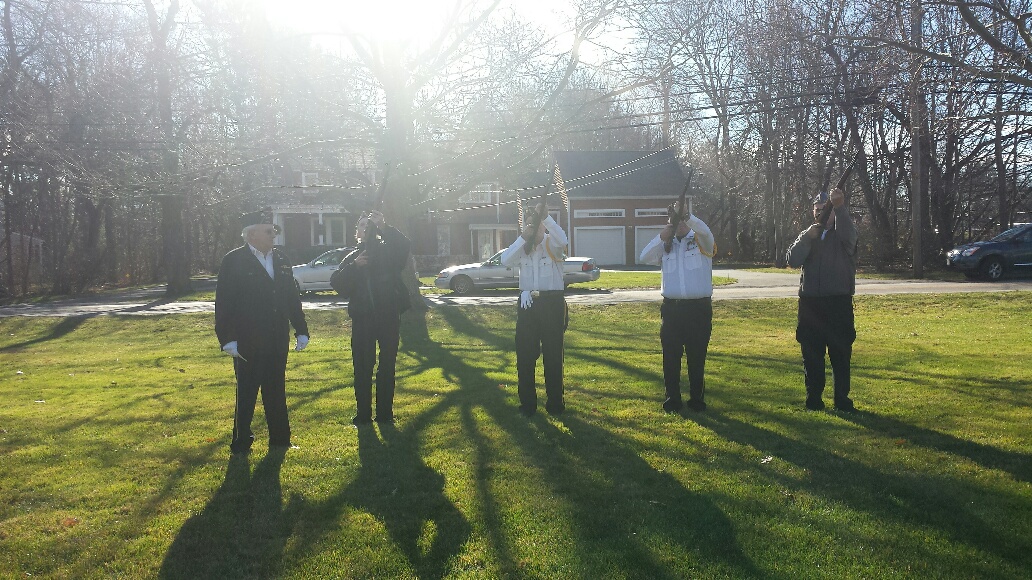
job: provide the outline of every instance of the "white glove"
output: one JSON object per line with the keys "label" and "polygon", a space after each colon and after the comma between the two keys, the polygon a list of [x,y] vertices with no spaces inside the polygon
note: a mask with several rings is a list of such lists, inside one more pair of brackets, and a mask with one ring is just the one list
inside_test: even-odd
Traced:
{"label": "white glove", "polygon": [[304,350],[307,346],[309,342],[309,336],[305,335],[298,335],[296,338],[296,342],[295,351],[300,351]]}
{"label": "white glove", "polygon": [[528,309],[532,306],[533,300],[531,291],[522,291],[520,295],[520,307],[523,309]]}
{"label": "white glove", "polygon": [[240,357],[240,354],[238,350],[238,341],[231,341],[222,347],[222,351],[226,352],[228,354],[233,357]]}

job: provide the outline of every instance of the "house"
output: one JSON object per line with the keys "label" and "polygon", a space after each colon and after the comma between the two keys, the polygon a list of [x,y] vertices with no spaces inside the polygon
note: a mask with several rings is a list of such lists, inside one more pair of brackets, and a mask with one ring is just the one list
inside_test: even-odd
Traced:
{"label": "house", "polygon": [[636,265],[641,251],[667,224],[667,206],[679,196],[686,183],[679,161],[671,148],[655,151],[555,151],[555,161],[570,200],[570,214],[563,225],[570,237],[570,255],[594,257],[599,265]]}
{"label": "house", "polygon": [[[517,235],[517,195],[529,208],[545,193],[550,213],[567,232],[570,239],[569,255],[593,257],[600,266],[635,265],[643,247],[664,228],[667,222],[667,206],[679,196],[686,183],[679,161],[671,149],[655,151],[559,151],[554,154],[553,172],[524,175],[510,184],[484,183],[459,200],[455,207],[428,212],[421,223],[414,225],[415,252],[453,258],[450,263],[462,263],[463,257],[482,261],[512,243]],[[560,194],[560,180],[568,195],[569,212]]]}
{"label": "house", "polygon": [[304,262],[328,250],[344,246],[354,242],[353,235],[359,215],[370,203],[375,194],[375,187],[371,177],[356,171],[347,173],[339,184],[327,185],[319,183],[319,172],[294,172],[293,185],[268,188],[267,195],[270,202],[266,211],[271,212],[272,222],[281,228],[274,245],[283,248],[296,263]]}

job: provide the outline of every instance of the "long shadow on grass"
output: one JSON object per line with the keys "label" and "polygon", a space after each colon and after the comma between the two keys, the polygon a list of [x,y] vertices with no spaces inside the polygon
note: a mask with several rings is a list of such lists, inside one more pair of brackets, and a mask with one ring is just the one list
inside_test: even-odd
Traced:
{"label": "long shadow on grass", "polygon": [[281,571],[284,547],[290,534],[290,527],[284,513],[280,480],[280,472],[286,449],[274,448],[258,463],[252,474],[247,456],[234,455],[229,461],[224,481],[200,514],[191,517],[183,525],[166,554],[158,576],[168,579],[277,577]]}
{"label": "long shadow on grass", "polygon": [[[318,551],[326,538],[340,529],[342,519],[351,508],[358,508],[374,516],[384,527],[395,546],[401,550],[419,578],[439,578],[446,574],[449,561],[462,547],[469,535],[470,526],[462,514],[444,493],[444,477],[425,464],[420,456],[420,433],[451,404],[448,397],[443,397],[433,408],[412,420],[402,432],[390,424],[381,424],[379,438],[373,425],[363,425],[358,430],[360,467],[357,476],[337,493],[321,501],[309,503],[302,499],[292,505],[291,515],[297,540],[288,554],[289,560],[299,563]],[[397,573],[395,569],[383,570],[371,562],[369,576],[390,576]],[[354,570],[343,570],[344,575],[355,574]]]}
{"label": "long shadow on grass", "polygon": [[45,334],[28,340],[13,344],[8,345],[0,348],[0,352],[8,352],[15,351],[36,344],[53,340],[58,339],[72,332],[78,328],[88,320],[98,315],[90,314],[88,315],[66,317],[56,324]]}
{"label": "long shadow on grass", "polygon": [[[506,452],[492,446],[491,440],[479,429],[471,408],[480,406],[519,447],[526,458],[548,479],[544,482],[572,513],[570,524],[577,543],[575,556],[581,577],[616,576],[650,578],[681,578],[687,569],[696,572],[701,568],[737,577],[761,575],[738,545],[731,522],[711,500],[690,492],[672,476],[655,470],[634,451],[634,446],[613,433],[577,418],[571,408],[562,420],[570,434],[564,433],[539,415],[529,420],[519,416],[504,391],[495,387],[462,360],[442,349],[429,357],[463,369],[458,374],[463,395],[462,423],[475,448],[478,501],[503,574],[520,576],[524,565],[533,568],[533,563],[520,563],[513,546],[522,543],[507,527],[502,498],[495,498],[488,487],[495,459]],[[469,320],[460,309],[438,309],[455,332],[511,352],[513,341]],[[595,362],[612,362],[593,357],[584,357]],[[626,373],[638,370],[626,366]]]}
{"label": "long shadow on grass", "polygon": [[[857,511],[868,513],[879,520],[897,522],[902,526],[938,529],[959,543],[993,554],[1013,565],[1026,569],[1031,565],[1032,541],[985,518],[986,506],[974,505],[985,499],[984,491],[944,477],[919,473],[900,475],[885,472],[844,457],[827,449],[722,415],[708,413],[692,415],[688,418],[729,441],[774,455],[808,471],[811,475],[809,481],[785,480],[781,483],[789,488],[802,487],[815,496],[828,498]],[[983,570],[965,553],[956,563],[959,576],[976,575]]]}
{"label": "long shadow on grass", "polygon": [[962,456],[988,469],[996,469],[1009,473],[1017,479],[1032,484],[1032,455],[1025,453],[1005,451],[994,447],[959,438],[954,436],[909,424],[887,416],[883,416],[870,411],[864,411],[850,415],[843,415],[843,419],[847,420],[865,428],[881,432],[888,438],[905,440],[910,443],[929,448],[945,453]]}

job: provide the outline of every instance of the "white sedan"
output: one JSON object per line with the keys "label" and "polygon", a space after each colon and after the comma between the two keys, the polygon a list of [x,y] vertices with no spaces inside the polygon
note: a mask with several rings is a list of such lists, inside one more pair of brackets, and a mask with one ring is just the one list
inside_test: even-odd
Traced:
{"label": "white sedan", "polygon": [[[502,266],[500,258],[500,251],[486,261],[450,267],[441,271],[435,281],[435,287],[451,290],[457,294],[466,294],[478,288],[519,288],[519,266]],[[564,285],[597,280],[600,275],[600,271],[593,258],[581,257],[568,257],[564,264]]]}
{"label": "white sedan", "polygon": [[327,251],[306,264],[292,266],[294,280],[300,294],[312,292],[333,290],[329,282],[331,276],[338,268],[341,260],[355,248],[346,247]]}

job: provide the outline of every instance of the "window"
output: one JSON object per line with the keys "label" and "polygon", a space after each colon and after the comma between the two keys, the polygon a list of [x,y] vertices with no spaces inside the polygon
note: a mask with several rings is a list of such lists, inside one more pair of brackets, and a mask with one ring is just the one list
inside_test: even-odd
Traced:
{"label": "window", "polygon": [[646,209],[635,209],[635,216],[640,218],[645,217],[667,217],[668,213],[666,208],[650,208]]}
{"label": "window", "polygon": [[438,255],[446,256],[451,254],[451,233],[449,225],[437,225],[437,235]]}
{"label": "window", "polygon": [[344,218],[330,218],[326,220],[327,222],[326,227],[329,238],[327,242],[330,245],[338,245],[346,243],[345,225]]}
{"label": "window", "polygon": [[301,172],[301,186],[304,187],[314,186],[318,185],[318,172]]}
{"label": "window", "polygon": [[458,200],[463,203],[491,203],[494,199],[494,195],[498,189],[498,184],[494,183],[480,183],[467,194]]}
{"label": "window", "polygon": [[579,219],[590,218],[625,218],[625,210],[621,209],[595,209],[591,210],[574,210],[574,217]]}

